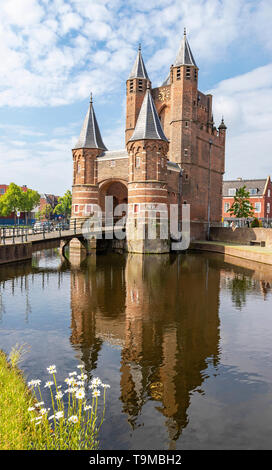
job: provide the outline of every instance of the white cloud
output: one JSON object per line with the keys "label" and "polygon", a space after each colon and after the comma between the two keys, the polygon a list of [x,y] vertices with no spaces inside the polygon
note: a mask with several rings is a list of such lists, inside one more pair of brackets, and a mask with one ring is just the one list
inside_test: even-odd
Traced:
{"label": "white cloud", "polygon": [[[130,70],[138,42],[143,43],[143,54],[150,69],[151,78],[154,83],[163,79],[166,69],[173,62],[185,25],[190,35],[190,41],[196,60],[206,67],[229,56],[234,46],[238,51],[245,47],[249,48],[254,41],[268,51],[272,51],[271,28],[272,9],[270,0],[260,0],[253,3],[249,0],[169,0],[140,1],[136,2],[121,0],[91,0],[66,0],[1,0],[0,5],[0,61],[3,70],[0,76],[0,106],[56,106],[75,102],[89,95],[83,70],[91,76],[87,83],[100,95],[112,89],[112,85],[124,78],[124,74]],[[101,80],[101,71],[105,72],[110,68],[110,76]],[[80,82],[85,79],[85,85]]]}
{"label": "white cloud", "polygon": [[223,113],[225,122],[228,128],[227,133],[226,160],[226,178],[234,177],[264,177],[271,173],[271,152],[270,148],[271,142],[272,102],[272,63],[265,66],[257,68],[248,73],[226,80],[221,81],[214,89],[210,91],[214,96],[214,117],[217,124],[219,123]]}

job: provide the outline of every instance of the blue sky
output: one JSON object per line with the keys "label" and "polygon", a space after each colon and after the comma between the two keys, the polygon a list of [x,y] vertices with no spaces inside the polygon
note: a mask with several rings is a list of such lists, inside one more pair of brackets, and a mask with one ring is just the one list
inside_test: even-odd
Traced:
{"label": "blue sky", "polygon": [[228,128],[225,179],[241,177],[248,178],[261,178],[271,174],[272,102],[272,0],[144,0],[6,0],[0,1],[0,183],[8,184],[12,181],[20,185],[25,184],[39,191],[62,195],[72,182],[72,149],[77,139],[88,107],[90,92],[93,93],[95,110],[105,144],[110,149],[124,148],[125,96],[125,83],[136,56],[138,42],[142,43],[142,52],[148,73],[154,87],[159,85],[165,78],[178,50],[185,26],[190,45],[199,69],[199,90],[213,94],[215,122],[218,126],[223,114]]}

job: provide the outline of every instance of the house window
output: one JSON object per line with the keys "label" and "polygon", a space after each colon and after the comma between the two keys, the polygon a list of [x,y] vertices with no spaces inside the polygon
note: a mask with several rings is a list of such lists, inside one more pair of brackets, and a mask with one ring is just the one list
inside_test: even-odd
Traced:
{"label": "house window", "polygon": [[5,188],[0,188],[0,194],[5,194]]}
{"label": "house window", "polygon": [[269,189],[268,189],[268,196],[269,198],[271,194],[271,190]]}
{"label": "house window", "polygon": [[256,202],[255,205],[255,211],[256,213],[260,213],[261,211],[261,202]]}
{"label": "house window", "polygon": [[140,168],[140,157],[136,157],[135,162],[135,168]]}
{"label": "house window", "polygon": [[235,196],[236,194],[236,188],[229,188],[228,193],[229,196]]}
{"label": "house window", "polygon": [[267,203],[267,214],[270,214],[270,203]]}
{"label": "house window", "polygon": [[138,213],[139,211],[139,204],[134,204],[134,213]]}
{"label": "house window", "polygon": [[225,202],[224,205],[224,211],[225,213],[228,212],[228,211],[230,207],[230,203],[229,202]]}
{"label": "house window", "polygon": [[74,206],[74,213],[78,213],[79,211],[79,206],[80,205],[76,204]]}

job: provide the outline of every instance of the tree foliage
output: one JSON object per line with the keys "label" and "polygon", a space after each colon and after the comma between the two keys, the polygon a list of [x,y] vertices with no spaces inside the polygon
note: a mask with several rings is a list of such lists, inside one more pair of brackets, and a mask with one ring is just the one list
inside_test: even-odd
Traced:
{"label": "tree foliage", "polygon": [[55,208],[54,211],[54,213],[60,215],[64,215],[66,219],[71,215],[72,201],[72,195],[70,190],[67,190],[63,197],[61,197],[58,199],[58,203]]}
{"label": "tree foliage", "polygon": [[236,194],[234,197],[234,201],[232,205],[228,210],[231,214],[237,218],[245,218],[252,217],[254,214],[254,208],[250,202],[250,195],[249,191],[246,190],[246,186],[244,186],[238,189],[237,188]]}
{"label": "tree foliage", "polygon": [[8,216],[14,213],[14,218],[16,218],[16,211],[24,212],[26,214],[34,209],[38,205],[40,200],[40,196],[38,192],[30,189],[24,190],[19,186],[14,183],[10,183],[6,192],[0,199],[0,215],[4,216]]}

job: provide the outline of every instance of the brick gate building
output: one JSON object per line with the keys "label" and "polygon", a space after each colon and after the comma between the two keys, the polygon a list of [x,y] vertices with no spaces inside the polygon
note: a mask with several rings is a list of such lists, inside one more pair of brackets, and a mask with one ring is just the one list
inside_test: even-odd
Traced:
{"label": "brick gate building", "polygon": [[[224,171],[226,127],[223,120],[217,129],[214,124],[212,110],[212,96],[204,94],[198,90],[198,68],[193,57],[185,32],[174,64],[170,68],[169,75],[160,87],[152,88],[151,82],[144,64],[140,45],[136,59],[126,83],[126,114],[125,149],[111,151],[106,148],[100,133],[93,106],[92,99],[77,143],[73,150],[73,194],[72,217],[83,222],[93,211],[97,203],[105,211],[105,195],[112,195],[114,208],[121,203],[128,204],[127,227],[136,227],[138,221],[145,225],[151,212],[164,205],[169,212],[169,204],[178,204],[181,219],[181,204],[190,204],[191,222],[191,238],[205,238],[210,225],[221,221],[222,196],[222,179]],[[160,252],[169,250],[169,241],[157,241],[147,247],[145,240],[130,243],[128,235],[128,250],[140,252],[151,251]]]}

